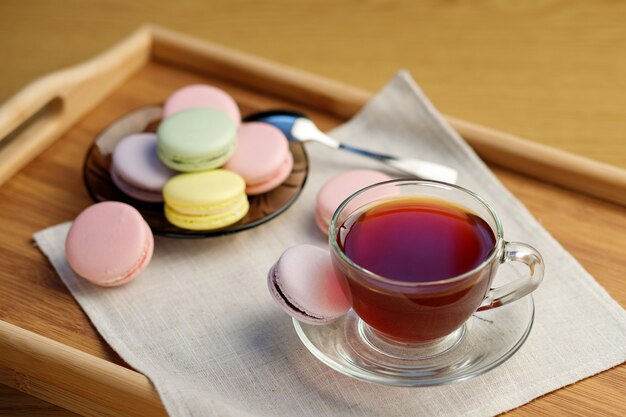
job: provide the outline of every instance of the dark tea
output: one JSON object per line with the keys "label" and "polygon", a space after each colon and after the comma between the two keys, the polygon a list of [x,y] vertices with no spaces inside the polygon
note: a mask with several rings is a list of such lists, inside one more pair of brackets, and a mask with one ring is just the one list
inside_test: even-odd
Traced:
{"label": "dark tea", "polygon": [[417,282],[437,281],[457,276],[471,270],[483,262],[494,247],[495,237],[491,228],[483,219],[456,206],[451,205],[442,201],[421,199],[395,201],[378,205],[362,214],[351,224],[342,242],[338,242],[342,250],[352,261],[370,271],[387,278],[400,281]]}
{"label": "dark tea", "polygon": [[357,265],[387,280],[381,283],[355,270],[347,270],[335,264],[347,280],[353,301],[353,308],[364,321],[377,330],[393,338],[415,341],[427,341],[443,337],[461,326],[483,299],[490,285],[491,268],[486,268],[451,282],[435,283],[465,274],[483,263],[494,249],[496,238],[492,229],[484,219],[462,207],[436,199],[418,198],[389,200],[348,218],[338,230],[337,243],[346,256]]}

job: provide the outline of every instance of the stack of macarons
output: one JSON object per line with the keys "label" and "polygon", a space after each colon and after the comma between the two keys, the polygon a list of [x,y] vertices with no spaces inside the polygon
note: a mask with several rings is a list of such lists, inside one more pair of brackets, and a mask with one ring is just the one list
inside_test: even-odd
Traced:
{"label": "stack of macarons", "polygon": [[170,223],[181,228],[193,230],[210,230],[223,228],[239,221],[247,214],[249,207],[247,196],[269,192],[284,182],[293,170],[293,160],[286,137],[278,128],[261,122],[242,123],[240,111],[233,98],[220,89],[209,85],[191,85],[175,91],[164,103],[162,119],[155,134],[145,133],[131,135],[119,141],[112,155],[111,178],[120,190],[134,199],[149,202],[165,202],[164,214]]}

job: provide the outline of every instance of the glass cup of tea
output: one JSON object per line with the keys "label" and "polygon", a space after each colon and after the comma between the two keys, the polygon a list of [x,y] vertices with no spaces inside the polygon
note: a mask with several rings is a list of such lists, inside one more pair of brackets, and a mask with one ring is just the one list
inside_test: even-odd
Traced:
{"label": "glass cup of tea", "polygon": [[[374,349],[400,357],[404,355],[431,357],[452,348],[463,336],[465,323],[475,312],[497,308],[517,300],[536,290],[543,278],[544,264],[540,253],[528,244],[504,241],[502,224],[495,212],[479,195],[459,186],[438,182],[400,179],[377,184],[358,191],[343,202],[333,216],[330,226],[330,243],[333,262],[346,292],[351,296],[353,308],[359,320],[359,335]],[[494,287],[494,279],[499,266],[508,262],[518,262],[528,267],[527,273],[506,284]]]}

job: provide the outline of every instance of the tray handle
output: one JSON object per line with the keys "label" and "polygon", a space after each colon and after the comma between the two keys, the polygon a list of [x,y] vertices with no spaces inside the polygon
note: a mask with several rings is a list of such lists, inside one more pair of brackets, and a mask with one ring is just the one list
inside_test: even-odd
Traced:
{"label": "tray handle", "polygon": [[142,66],[149,59],[153,35],[148,27],[143,27],[113,48],[84,63],[43,77],[30,84],[0,106],[0,186],[49,146],[72,125],[93,108],[108,94]]}

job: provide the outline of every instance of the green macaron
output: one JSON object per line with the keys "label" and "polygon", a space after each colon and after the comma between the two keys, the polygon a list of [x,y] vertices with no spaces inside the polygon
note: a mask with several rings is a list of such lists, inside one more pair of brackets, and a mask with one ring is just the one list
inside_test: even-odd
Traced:
{"label": "green macaron", "polygon": [[180,171],[199,171],[217,168],[226,163],[234,153],[236,145],[236,127],[231,118],[224,112],[209,108],[192,108],[175,113],[162,121],[157,131],[158,141],[158,155],[162,162],[170,168]]}

